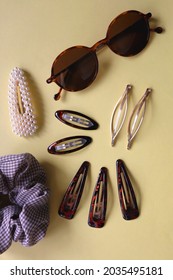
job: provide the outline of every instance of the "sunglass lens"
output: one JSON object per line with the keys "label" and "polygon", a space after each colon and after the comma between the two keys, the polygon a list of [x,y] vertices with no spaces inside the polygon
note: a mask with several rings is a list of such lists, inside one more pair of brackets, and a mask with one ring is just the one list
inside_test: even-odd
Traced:
{"label": "sunglass lens", "polygon": [[89,48],[81,46],[77,46],[68,49],[59,55],[54,62],[52,68],[52,73],[53,81],[55,82],[61,87],[66,90],[71,91],[78,91],[83,89],[90,85],[92,83],[96,76],[98,71],[98,61],[95,53]]}
{"label": "sunglass lens", "polygon": [[116,53],[122,56],[130,56],[135,55],[141,51],[146,45],[149,39],[150,34],[150,30],[148,21],[147,17],[143,14],[137,11],[129,11],[120,15],[115,19],[112,21],[108,29],[107,35],[108,43],[107,43],[111,50]]}

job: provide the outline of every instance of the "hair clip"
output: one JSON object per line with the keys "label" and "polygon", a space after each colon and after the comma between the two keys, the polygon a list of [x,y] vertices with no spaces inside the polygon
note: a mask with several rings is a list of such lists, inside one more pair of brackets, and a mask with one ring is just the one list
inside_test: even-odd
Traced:
{"label": "hair clip", "polygon": [[34,134],[37,128],[36,122],[31,103],[30,98],[30,94],[24,74],[23,70],[17,67],[16,67],[11,71],[10,76],[9,83],[8,98],[9,108],[10,118],[12,129],[13,132],[17,135],[26,137],[31,135]]}
{"label": "hair clip", "polygon": [[61,139],[51,144],[48,148],[48,152],[52,154],[65,154],[74,152],[79,150],[85,147],[91,143],[92,142],[92,138],[88,136],[71,136],[73,137],[69,137]]}
{"label": "hair clip", "polygon": [[145,113],[146,107],[146,102],[147,98],[152,91],[152,89],[148,87],[145,93],[141,98],[137,104],[136,105],[133,111],[129,121],[128,128],[128,142],[127,149],[130,149],[131,147],[132,141],[135,136],[137,133],[143,121]]}
{"label": "hair clip", "polygon": [[69,110],[59,110],[55,112],[55,114],[56,118],[65,124],[66,124],[75,128],[77,128],[87,130],[93,130],[98,128],[98,123],[89,117],[81,113],[75,111]]}
{"label": "hair clip", "polygon": [[134,191],[130,180],[128,175],[123,161],[119,159],[116,163],[117,176],[118,192],[119,195],[120,205],[123,217],[126,220],[131,220],[136,218],[139,216],[139,212],[138,208]]}
{"label": "hair clip", "polygon": [[104,226],[105,222],[106,213],[107,203],[107,169],[104,167],[102,167],[100,171],[96,185],[92,196],[89,213],[88,222],[89,226],[97,228],[100,228]]}
{"label": "hair clip", "polygon": [[89,162],[85,161],[83,163],[72,180],[67,189],[64,196],[59,208],[58,214],[62,217],[66,218],[67,219],[71,219],[73,218],[75,214],[81,198],[83,191],[85,183],[89,165]]}
{"label": "hair clip", "polygon": [[[122,127],[126,117],[128,104],[128,94],[132,87],[131,85],[127,85],[125,91],[121,97],[119,99],[114,108],[111,119],[111,129],[112,143],[111,141],[112,147],[115,143],[116,138]],[[116,114],[116,120],[114,123],[115,116]]]}

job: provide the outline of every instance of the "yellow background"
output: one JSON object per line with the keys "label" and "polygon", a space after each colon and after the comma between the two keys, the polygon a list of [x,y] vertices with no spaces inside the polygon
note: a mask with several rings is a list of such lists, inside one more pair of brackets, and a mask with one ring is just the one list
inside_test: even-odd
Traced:
{"label": "yellow background", "polygon": [[[172,1],[108,0],[0,0],[0,134],[1,140],[0,155],[14,154],[28,152],[33,154],[43,166],[47,174],[47,183],[51,190],[50,209],[50,224],[45,238],[33,247],[25,248],[20,244],[13,243],[9,250],[0,256],[1,259],[173,259],[173,157],[173,123],[173,28]],[[58,54],[70,46],[79,45],[91,46],[97,41],[105,37],[108,25],[114,18],[122,12],[131,9],[138,10],[144,13],[152,12],[151,26],[161,26],[165,28],[165,32],[160,35],[152,33],[150,43],[139,55],[129,58],[120,57],[106,48],[98,54],[99,64],[99,73],[94,83],[82,92],[70,93],[64,93],[60,101],[54,102],[53,96],[59,88],[54,84],[47,85],[46,80],[50,75],[51,65]],[[38,122],[39,128],[36,135],[27,139],[16,136],[12,133],[9,117],[7,97],[9,72],[16,66],[22,68],[26,73]],[[124,160],[130,172],[140,209],[140,217],[132,221],[123,220],[120,209],[117,190],[115,163],[119,158]],[[85,188],[76,216],[71,221],[58,217],[57,210],[64,193],[69,183],[84,160],[88,160],[91,165]],[[87,223],[90,201],[101,166],[108,167],[108,204],[106,225],[101,229],[90,228]],[[128,115],[115,147],[111,147],[110,128],[110,120],[113,108],[127,84],[133,84],[133,89],[129,104]],[[141,128],[134,142],[131,150],[127,151],[127,130],[128,120],[134,106],[149,86],[154,90],[148,100],[145,118]],[[92,136],[93,144],[78,152],[62,156],[56,156],[48,154],[47,149],[48,145],[61,138],[78,134]],[[69,109],[79,111],[97,120],[100,125],[99,129],[95,131],[81,131],[64,125],[53,116],[57,109]]]}

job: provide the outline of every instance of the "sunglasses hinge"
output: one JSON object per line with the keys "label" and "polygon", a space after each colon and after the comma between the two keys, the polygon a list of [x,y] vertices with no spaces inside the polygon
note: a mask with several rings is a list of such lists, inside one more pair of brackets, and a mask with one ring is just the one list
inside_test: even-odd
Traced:
{"label": "sunglasses hinge", "polygon": [[146,14],[146,16],[148,19],[152,17],[152,14],[150,12]]}

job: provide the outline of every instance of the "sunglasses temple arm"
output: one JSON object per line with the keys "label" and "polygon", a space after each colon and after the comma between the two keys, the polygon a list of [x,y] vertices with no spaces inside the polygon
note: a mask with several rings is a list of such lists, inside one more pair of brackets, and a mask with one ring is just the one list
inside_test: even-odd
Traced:
{"label": "sunglasses temple arm", "polygon": [[64,88],[60,87],[59,92],[54,95],[54,100],[56,100],[56,101],[60,99],[62,90]]}
{"label": "sunglasses temple arm", "polygon": [[[161,27],[158,27],[154,28],[150,28],[150,32],[155,32],[159,34],[163,32],[165,30]],[[152,16],[152,15],[150,12],[145,15],[147,19],[151,18]]]}
{"label": "sunglasses temple arm", "polygon": [[155,32],[159,34],[163,32],[165,30],[161,27],[158,27],[154,28],[150,28],[150,32]]}

